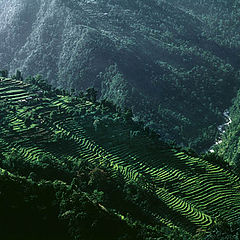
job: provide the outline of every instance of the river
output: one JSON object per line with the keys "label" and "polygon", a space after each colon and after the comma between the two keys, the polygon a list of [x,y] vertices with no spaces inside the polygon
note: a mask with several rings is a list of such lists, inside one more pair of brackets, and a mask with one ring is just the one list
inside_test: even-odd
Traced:
{"label": "river", "polygon": [[[226,130],[225,130],[227,126],[229,126],[232,122],[232,120],[229,115],[229,113],[230,115],[229,110],[226,109],[223,113],[224,118],[225,116],[226,121],[225,123],[218,126],[218,130],[222,136],[223,132],[224,134]],[[220,136],[219,140],[218,138],[215,143],[209,148],[208,152],[214,153],[215,152],[213,148],[215,148],[213,147],[222,143],[222,140]]]}

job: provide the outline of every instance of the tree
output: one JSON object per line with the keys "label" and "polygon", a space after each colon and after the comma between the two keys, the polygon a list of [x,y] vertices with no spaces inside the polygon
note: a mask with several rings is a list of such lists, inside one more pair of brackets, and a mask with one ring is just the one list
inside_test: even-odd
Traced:
{"label": "tree", "polygon": [[51,120],[55,120],[57,115],[57,111],[55,110],[53,111],[51,111],[50,114],[50,118]]}
{"label": "tree", "polygon": [[24,121],[25,125],[27,128],[31,126],[31,121],[32,123],[31,118],[29,115],[28,117],[26,117]]}
{"label": "tree", "polygon": [[85,95],[90,101],[95,102],[96,102],[97,95],[97,91],[93,88],[89,88],[86,90],[86,94]]}
{"label": "tree", "polygon": [[7,78],[8,76],[8,70],[4,69],[5,70],[1,70],[0,73],[1,76]]}
{"label": "tree", "polygon": [[18,69],[16,72],[16,80],[21,80],[22,82],[23,79],[20,71]]}

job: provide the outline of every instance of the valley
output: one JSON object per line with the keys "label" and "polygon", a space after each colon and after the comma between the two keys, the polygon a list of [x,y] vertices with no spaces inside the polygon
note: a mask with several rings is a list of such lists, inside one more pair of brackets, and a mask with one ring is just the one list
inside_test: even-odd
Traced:
{"label": "valley", "polygon": [[240,0],[232,0],[82,0],[0,0],[0,227],[1,239],[8,240],[227,240],[239,240],[240,232],[240,36]]}
{"label": "valley", "polygon": [[157,131],[165,141],[174,142],[182,146],[188,146],[200,152],[210,147],[215,139],[217,128],[224,120],[222,112],[231,106],[231,101],[236,95],[239,85],[239,21],[239,0],[230,0],[227,5],[224,1],[197,0],[192,3],[187,0],[182,1],[138,0],[111,1],[103,0],[96,1],[64,0],[15,0],[9,1],[1,0],[0,4],[3,9],[0,14],[0,65],[2,69],[7,69],[13,76],[17,68],[22,71],[25,78],[29,75],[41,74],[53,86],[70,90],[84,91],[89,87],[94,87],[98,92],[98,99],[110,100],[119,107],[132,109],[136,119],[143,121],[145,125]]}
{"label": "valley", "polygon": [[[171,229],[181,229],[188,234],[195,234],[199,228],[203,233],[216,224],[219,218],[227,222],[235,222],[240,217],[240,195],[239,191],[240,183],[239,177],[226,165],[195,156],[180,149],[172,147],[162,142],[158,135],[149,129],[144,129],[141,123],[133,122],[131,112],[117,112],[114,106],[108,102],[96,102],[89,100],[95,98],[91,94],[79,96],[70,95],[66,92],[51,88],[41,77],[37,76],[24,81],[8,78],[1,78],[0,85],[1,107],[1,136],[0,141],[2,174],[10,171],[18,176],[26,177],[38,185],[40,180],[49,181],[49,185],[59,181],[72,185],[75,193],[81,192],[106,211],[114,218],[119,219],[131,229],[131,222],[136,220],[147,226],[165,226]],[[140,195],[134,195],[131,191],[125,195],[125,198],[130,197],[130,202],[125,202],[124,209],[119,208],[118,202],[114,195],[119,193],[110,188],[113,181],[119,181],[126,186],[136,185]],[[96,203],[93,197],[96,192],[103,194],[103,202]],[[90,180],[87,182],[83,181],[83,177]],[[141,203],[142,193],[145,200]],[[2,195],[7,190],[2,189]],[[131,205],[135,206],[133,212]],[[152,200],[156,203],[151,205]],[[140,215],[145,216],[138,219]],[[75,216],[73,211],[71,216]]]}

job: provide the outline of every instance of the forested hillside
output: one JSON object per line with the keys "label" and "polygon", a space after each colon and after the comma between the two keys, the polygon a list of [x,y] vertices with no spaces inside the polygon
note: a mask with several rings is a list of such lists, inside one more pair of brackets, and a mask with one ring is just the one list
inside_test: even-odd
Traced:
{"label": "forested hillside", "polygon": [[191,146],[198,150],[205,150],[213,143],[217,130],[217,125],[223,121],[222,112],[230,106],[232,100],[240,86],[239,75],[239,15],[239,0],[220,1],[200,0],[195,1],[125,0],[118,1],[108,0],[16,0],[0,0],[1,9],[0,16],[0,65],[9,70],[12,75],[17,68],[23,71],[25,75],[40,73],[54,86],[69,89],[84,90],[88,87],[95,87],[98,91],[98,97],[110,100],[122,108],[132,108],[136,119],[140,119],[148,126],[157,130],[164,140],[174,140],[178,143]]}
{"label": "forested hillside", "polygon": [[51,88],[40,76],[30,77],[23,82],[18,72],[16,79],[0,77],[0,210],[0,228],[5,240],[15,236],[25,239],[88,239],[131,240],[175,239],[236,239],[239,233],[240,201],[240,180],[238,175],[226,164],[210,155],[203,158],[186,151],[164,143],[158,135],[138,122],[134,122],[131,111],[120,111],[108,101],[96,101],[96,92],[91,88],[81,95]]}
{"label": "forested hillside", "polygon": [[222,133],[221,139],[221,143],[214,147],[218,154],[224,158],[224,160],[228,162],[234,166],[239,172],[240,170],[240,91],[237,96],[234,100],[232,107],[230,108],[230,112],[231,124],[229,124],[229,126],[225,128],[225,131],[223,135]]}

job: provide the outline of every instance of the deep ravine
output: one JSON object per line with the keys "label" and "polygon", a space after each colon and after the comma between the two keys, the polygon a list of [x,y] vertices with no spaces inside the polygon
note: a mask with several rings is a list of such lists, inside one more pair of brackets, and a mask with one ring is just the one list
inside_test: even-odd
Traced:
{"label": "deep ravine", "polygon": [[208,152],[214,153],[215,152],[214,147],[214,146],[218,145],[222,143],[222,140],[221,135],[227,131],[225,130],[227,126],[229,126],[232,122],[232,120],[229,115],[229,111],[227,108],[223,113],[224,116],[227,121],[228,122],[224,122],[226,123],[220,125],[217,127],[220,134],[220,136],[213,145],[209,148]]}

